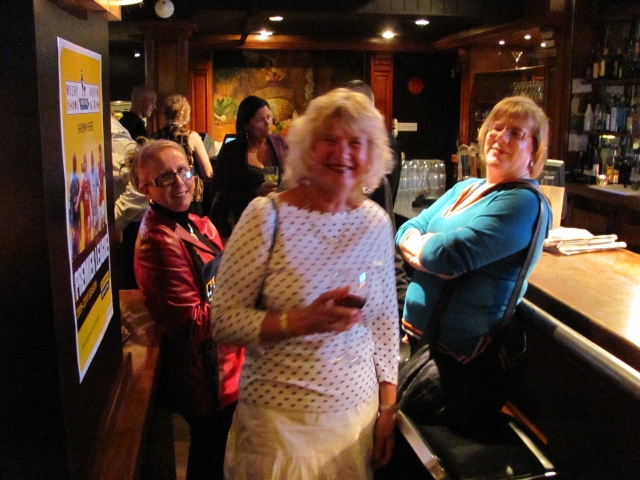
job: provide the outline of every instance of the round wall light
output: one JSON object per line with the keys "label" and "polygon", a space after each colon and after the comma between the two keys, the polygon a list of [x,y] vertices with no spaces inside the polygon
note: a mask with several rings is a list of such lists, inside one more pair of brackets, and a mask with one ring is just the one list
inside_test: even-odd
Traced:
{"label": "round wall light", "polygon": [[157,15],[161,18],[169,18],[174,12],[174,4],[169,0],[158,0],[155,5],[155,11]]}

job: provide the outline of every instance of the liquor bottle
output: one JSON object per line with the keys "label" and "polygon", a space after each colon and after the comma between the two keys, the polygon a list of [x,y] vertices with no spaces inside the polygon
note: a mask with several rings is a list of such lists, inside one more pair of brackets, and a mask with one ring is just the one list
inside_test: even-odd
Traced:
{"label": "liquor bottle", "polygon": [[602,131],[603,129],[603,112],[601,107],[599,103],[597,103],[595,108],[594,115],[594,127],[596,131]]}
{"label": "liquor bottle", "polygon": [[609,124],[609,128],[606,130],[613,132],[617,132],[618,108],[618,104],[617,97],[612,96],[609,113],[610,117]]}
{"label": "liquor bottle", "polygon": [[617,127],[615,131],[619,133],[626,133],[626,117],[627,117],[626,113],[628,108],[626,98],[622,95],[619,99],[617,109],[617,124],[616,122]]}
{"label": "liquor bottle", "polygon": [[610,98],[606,97],[603,104],[603,131],[610,131],[611,121],[611,107]]}
{"label": "liquor bottle", "polygon": [[636,107],[635,102],[635,97],[632,93],[632,96],[629,102],[629,105],[626,112],[625,127],[625,133],[632,134],[633,119],[634,111]]}
{"label": "liquor bottle", "polygon": [[605,45],[603,48],[602,53],[599,58],[600,58],[598,78],[604,79],[608,78],[609,72],[607,68],[608,51],[608,47],[605,43]]}
{"label": "liquor bottle", "polygon": [[636,23],[635,29],[635,33],[634,48],[632,60],[633,64],[633,76],[636,78],[640,77],[640,18]]}
{"label": "liquor bottle", "polygon": [[592,131],[593,127],[593,114],[591,106],[590,102],[587,106],[584,116],[583,131],[588,132]]}
{"label": "liquor bottle", "polygon": [[600,44],[598,43],[595,49],[592,50],[591,63],[592,66],[591,71],[591,79],[596,81],[599,77],[600,60],[599,56],[600,50]]}

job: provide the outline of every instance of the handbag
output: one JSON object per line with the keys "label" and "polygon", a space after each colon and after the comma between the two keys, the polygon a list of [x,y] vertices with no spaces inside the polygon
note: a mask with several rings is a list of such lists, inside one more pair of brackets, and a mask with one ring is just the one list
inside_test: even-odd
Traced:
{"label": "handbag", "polygon": [[464,277],[464,274],[449,281],[445,284],[427,325],[427,331],[422,335],[413,355],[400,367],[398,383],[398,403],[404,413],[419,424],[444,423],[451,427],[462,429],[479,426],[486,422],[490,422],[500,410],[521,376],[526,350],[526,338],[523,325],[514,315],[518,297],[530,266],[541,232],[543,214],[546,203],[541,193],[528,182],[514,182],[498,186],[502,189],[525,188],[535,192],[540,198],[540,208],[531,242],[508,303],[496,332],[488,338],[476,354],[461,361],[450,353],[444,345],[437,341],[441,320],[454,293]]}

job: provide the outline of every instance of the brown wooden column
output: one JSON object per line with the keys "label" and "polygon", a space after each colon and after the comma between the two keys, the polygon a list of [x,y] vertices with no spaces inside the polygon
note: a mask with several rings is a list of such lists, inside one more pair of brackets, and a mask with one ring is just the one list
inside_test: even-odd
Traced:
{"label": "brown wooden column", "polygon": [[375,106],[381,112],[385,119],[385,123],[387,130],[391,130],[393,113],[393,55],[389,53],[374,52],[371,56],[370,84],[375,98]]}
{"label": "brown wooden column", "polygon": [[188,98],[191,106],[191,117],[190,128],[200,133],[207,132],[213,138],[214,119],[213,114],[213,72],[212,53],[191,57],[188,74],[189,80],[189,94]]}
{"label": "brown wooden column", "polygon": [[469,139],[469,108],[471,93],[470,57],[470,53],[468,48],[458,48],[457,52],[460,65],[461,86],[460,107],[460,122],[459,139],[462,144],[470,145],[468,143],[476,139]]}
{"label": "brown wooden column", "polygon": [[158,108],[148,120],[148,132],[155,132],[164,122],[161,109],[162,103],[167,96],[175,94],[189,95],[188,66],[188,40],[196,26],[190,22],[174,22],[155,21],[136,24],[145,35],[145,55],[146,63],[145,67],[146,83],[155,88],[158,98]]}

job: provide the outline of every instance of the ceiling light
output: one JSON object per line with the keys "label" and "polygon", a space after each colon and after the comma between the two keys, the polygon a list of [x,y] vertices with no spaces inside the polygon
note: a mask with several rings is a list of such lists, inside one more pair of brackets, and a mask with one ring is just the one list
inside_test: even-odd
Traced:
{"label": "ceiling light", "polygon": [[429,21],[425,19],[419,19],[415,21],[415,24],[421,26],[428,25],[429,23]]}
{"label": "ceiling light", "polygon": [[269,17],[270,22],[271,21],[278,22],[283,20],[283,17],[278,15],[274,16]]}
{"label": "ceiling light", "polygon": [[530,34],[526,34],[524,37],[525,40],[530,40],[532,38]]}
{"label": "ceiling light", "polygon": [[505,45],[506,42],[503,40],[501,40],[497,43],[499,43],[499,45]]}
{"label": "ceiling light", "polygon": [[141,53],[140,52],[136,50],[135,52],[134,50],[134,56],[135,58],[139,58],[141,55]]}
{"label": "ceiling light", "polygon": [[157,15],[161,18],[168,18],[173,15],[174,10],[174,6],[171,0],[158,0],[155,5],[155,11]]}
{"label": "ceiling light", "polygon": [[272,35],[273,33],[272,31],[264,30],[263,30],[259,32],[259,35],[262,36],[267,37]]}
{"label": "ceiling light", "polygon": [[546,42],[543,42],[539,45],[543,48],[547,47],[546,46]]}
{"label": "ceiling light", "polygon": [[389,30],[387,30],[381,35],[385,38],[389,39],[394,37],[395,35],[396,34]]}

